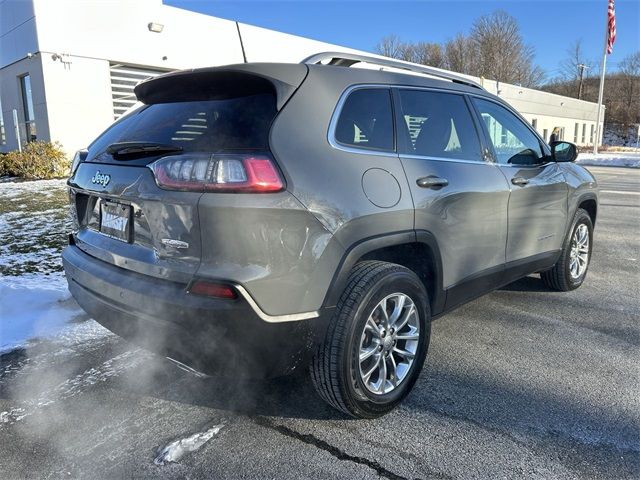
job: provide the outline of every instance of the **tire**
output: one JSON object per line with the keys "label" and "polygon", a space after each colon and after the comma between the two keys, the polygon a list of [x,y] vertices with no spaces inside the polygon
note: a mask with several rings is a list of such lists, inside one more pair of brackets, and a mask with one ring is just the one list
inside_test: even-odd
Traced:
{"label": "tire", "polygon": [[[552,290],[561,291],[570,291],[576,289],[581,286],[585,279],[590,261],[593,244],[593,225],[589,214],[583,209],[578,209],[573,219],[572,224],[567,237],[564,242],[560,257],[556,263],[551,269],[541,272],[541,278],[546,286]],[[586,263],[583,270],[577,276],[571,271],[572,259],[572,250],[576,244],[576,232],[586,227],[588,237],[588,243],[586,255]]]}
{"label": "tire", "polygon": [[[430,311],[427,293],[422,283],[415,273],[400,265],[378,261],[362,261],[354,267],[328,327],[324,340],[320,342],[311,362],[310,372],[314,386],[321,397],[331,406],[355,418],[375,418],[386,414],[402,401],[411,390],[421,371],[427,352],[430,336]],[[370,365],[377,365],[378,370],[367,378],[364,370],[370,371]],[[360,361],[360,354],[366,346],[370,358]],[[384,321],[382,305],[388,306],[388,323]],[[400,312],[398,323],[392,324],[396,311]],[[376,377],[380,387],[375,387],[373,381]],[[410,364],[410,357],[410,349],[415,354]],[[375,334],[372,325],[378,328]]]}

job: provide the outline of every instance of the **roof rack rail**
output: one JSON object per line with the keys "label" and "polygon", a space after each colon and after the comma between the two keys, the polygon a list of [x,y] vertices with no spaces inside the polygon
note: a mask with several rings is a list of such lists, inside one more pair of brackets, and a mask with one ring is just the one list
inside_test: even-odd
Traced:
{"label": "roof rack rail", "polygon": [[398,60],[365,55],[341,52],[322,52],[309,56],[299,63],[308,64],[317,64],[330,59],[328,65],[349,67],[357,63],[367,63],[392,68],[402,69],[443,79],[481,89],[484,88],[478,83],[461,76],[435,68]]}

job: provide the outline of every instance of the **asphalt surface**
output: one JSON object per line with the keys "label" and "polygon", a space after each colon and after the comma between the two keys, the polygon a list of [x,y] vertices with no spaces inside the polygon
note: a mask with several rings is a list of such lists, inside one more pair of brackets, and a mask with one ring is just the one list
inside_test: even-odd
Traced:
{"label": "asphalt surface", "polygon": [[[398,409],[377,421],[358,421],[345,418],[322,403],[303,376],[269,382],[231,382],[227,380],[195,378],[109,334],[64,346],[45,342],[28,350],[17,350],[0,357],[0,412],[12,412],[0,420],[0,478],[256,478],[564,478],[640,478],[640,170],[592,167],[602,189],[592,262],[585,285],[570,293],[549,292],[535,275],[481,298],[434,322],[427,363],[412,393]],[[185,455],[179,462],[160,466],[153,463],[157,448],[222,422],[226,426],[199,450]]]}

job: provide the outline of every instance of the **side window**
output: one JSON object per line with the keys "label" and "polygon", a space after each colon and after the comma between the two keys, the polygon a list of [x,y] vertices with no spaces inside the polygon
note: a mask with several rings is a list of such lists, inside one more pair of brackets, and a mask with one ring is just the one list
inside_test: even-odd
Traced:
{"label": "side window", "polygon": [[400,134],[404,134],[406,138],[405,145],[401,153],[434,157],[482,161],[481,149],[479,139],[471,115],[464,98],[460,95],[429,91],[413,90],[400,90],[401,110],[405,125],[400,126]]}
{"label": "side window", "polygon": [[375,89],[358,89],[350,93],[343,106],[335,130],[335,140],[343,145],[361,148],[390,151],[394,151],[394,143],[393,120],[390,89],[377,88]]}
{"label": "side window", "polygon": [[541,163],[543,153],[538,139],[527,126],[507,109],[493,102],[474,97],[473,101],[480,113],[487,129],[491,141],[497,156],[497,163],[502,164],[533,165]]}

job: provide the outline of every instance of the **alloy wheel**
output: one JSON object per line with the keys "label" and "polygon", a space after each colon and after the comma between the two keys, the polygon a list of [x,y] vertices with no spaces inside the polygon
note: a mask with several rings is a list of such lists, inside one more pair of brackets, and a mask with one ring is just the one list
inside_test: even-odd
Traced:
{"label": "alloy wheel", "polygon": [[381,300],[372,311],[368,317],[361,336],[359,352],[359,370],[361,378],[368,391],[377,395],[387,394],[397,388],[407,376],[416,357],[420,338],[420,326],[418,313],[415,305],[409,296],[402,293],[394,293]]}
{"label": "alloy wheel", "polygon": [[587,225],[581,223],[575,230],[572,240],[571,245],[569,266],[570,274],[573,279],[577,279],[583,275],[587,268],[589,259],[589,231]]}

